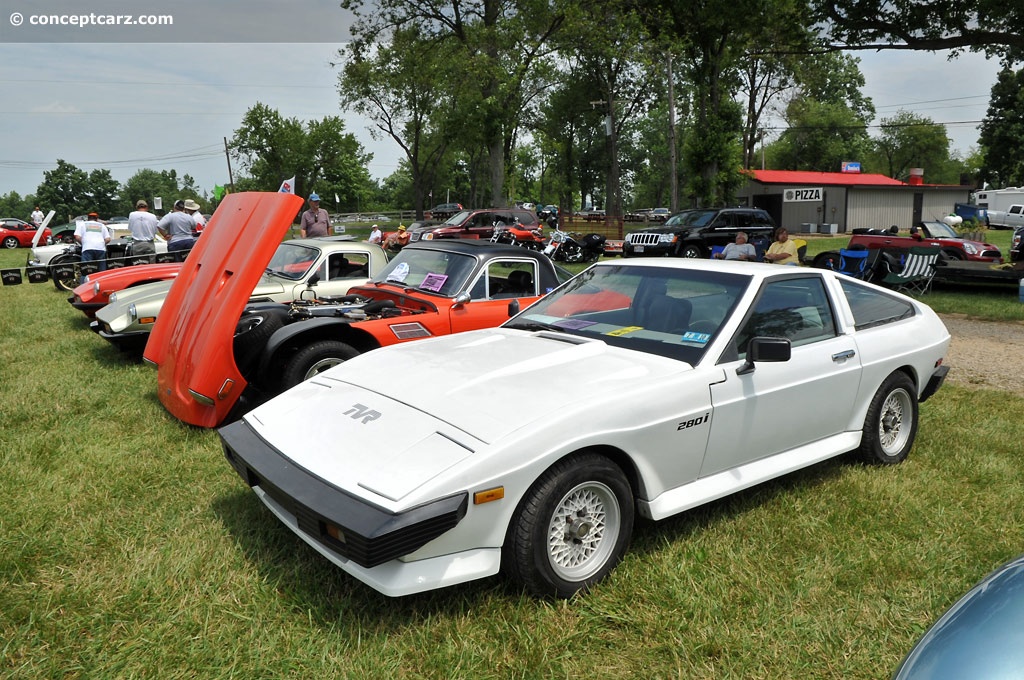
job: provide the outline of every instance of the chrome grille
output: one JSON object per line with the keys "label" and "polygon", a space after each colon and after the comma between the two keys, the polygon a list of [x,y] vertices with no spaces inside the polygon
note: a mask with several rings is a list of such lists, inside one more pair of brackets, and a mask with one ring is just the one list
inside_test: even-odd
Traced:
{"label": "chrome grille", "polygon": [[655,233],[633,233],[626,236],[626,240],[634,245],[654,245],[658,243],[661,236],[661,234]]}

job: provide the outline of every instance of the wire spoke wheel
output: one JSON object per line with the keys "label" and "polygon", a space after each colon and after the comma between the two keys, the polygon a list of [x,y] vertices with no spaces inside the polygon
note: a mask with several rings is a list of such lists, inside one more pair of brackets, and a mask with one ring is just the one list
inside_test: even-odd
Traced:
{"label": "wire spoke wheel", "polygon": [[888,455],[895,455],[904,447],[909,437],[909,424],[903,421],[908,418],[912,407],[910,397],[906,390],[898,389],[889,394],[883,403],[878,425],[878,434],[879,442],[884,452]]}
{"label": "wire spoke wheel", "polygon": [[612,553],[619,531],[621,520],[621,511],[614,493],[604,484],[597,482],[586,482],[575,487],[566,494],[557,505],[548,527],[548,555],[553,569],[561,577],[572,581],[584,580],[594,574],[605,564]]}

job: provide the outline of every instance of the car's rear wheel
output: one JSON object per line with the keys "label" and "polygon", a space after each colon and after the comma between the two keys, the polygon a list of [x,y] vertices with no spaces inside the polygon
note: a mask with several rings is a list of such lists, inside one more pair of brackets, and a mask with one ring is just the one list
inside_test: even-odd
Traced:
{"label": "car's rear wheel", "polygon": [[18,239],[12,236],[8,236],[3,239],[2,244],[4,248],[9,249],[16,249],[19,245]]}
{"label": "car's rear wheel", "polygon": [[864,425],[860,453],[866,461],[879,464],[895,464],[903,461],[907,456],[914,442],[918,425],[918,402],[914,383],[905,373],[899,372],[890,375],[883,383],[875,394],[869,407]]}
{"label": "car's rear wheel", "polygon": [[948,260],[960,261],[966,259],[966,256],[960,251],[954,248],[949,248],[942,251],[943,256]]}
{"label": "car's rear wheel", "polygon": [[620,561],[629,543],[634,520],[634,506],[632,490],[622,471],[607,458],[594,454],[581,454],[561,461],[545,472],[530,488],[513,518],[505,548],[505,562],[510,575],[536,595],[567,598],[600,582]]}
{"label": "car's rear wheel", "polygon": [[348,344],[332,340],[322,340],[313,343],[299,350],[291,356],[285,364],[282,376],[282,389],[287,389],[296,385],[348,360],[358,356],[359,352]]}

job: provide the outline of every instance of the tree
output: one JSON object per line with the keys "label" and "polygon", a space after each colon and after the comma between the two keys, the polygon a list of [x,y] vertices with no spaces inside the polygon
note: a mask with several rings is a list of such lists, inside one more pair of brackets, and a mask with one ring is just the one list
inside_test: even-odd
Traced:
{"label": "tree", "polygon": [[[30,194],[23,197],[16,191],[12,191],[7,194],[0,195],[0,216],[10,216],[29,222],[30,215],[37,204],[35,196]],[[49,206],[40,206],[47,209],[43,211],[48,212]]]}
{"label": "tree", "polygon": [[56,169],[43,172],[43,182],[37,189],[37,198],[40,204],[56,211],[55,219],[60,221],[69,220],[76,215],[92,211],[89,183],[89,178],[86,172],[59,158]]}
{"label": "tree", "polygon": [[450,42],[449,50],[461,72],[461,83],[473,86],[473,95],[460,102],[465,116],[466,129],[472,127],[486,151],[489,171],[491,201],[495,206],[504,203],[506,153],[523,112],[522,97],[536,62],[549,52],[548,41],[563,23],[564,15],[549,3],[535,0],[451,0],[447,3],[421,2],[414,0],[380,0],[368,5],[359,0],[342,0],[341,6],[357,16],[352,31],[355,37],[353,49],[359,52],[389,36],[398,28],[415,25],[426,41],[439,45]]}
{"label": "tree", "polygon": [[1024,58],[1024,34],[1020,31],[1024,22],[1024,5],[1018,2],[1005,2],[1001,0],[813,0],[816,15],[836,49],[904,49],[934,51],[952,50],[954,54],[965,49],[980,52],[1012,62]]}
{"label": "tree", "polygon": [[88,197],[91,208],[105,218],[114,216],[120,208],[119,191],[121,186],[111,175],[109,170],[103,169],[93,169],[88,176]]}
{"label": "tree", "polygon": [[990,104],[980,128],[979,142],[984,150],[984,161],[981,171],[981,179],[999,187],[1024,185],[1024,89],[1024,69],[1015,72],[1005,68],[998,76],[997,81],[992,87]]}
{"label": "tree", "polygon": [[159,171],[143,168],[130,177],[123,185],[120,194],[122,198],[119,212],[126,214],[134,209],[135,203],[141,199],[146,200],[150,207],[155,210],[155,198],[162,198],[163,210],[169,210],[170,206],[179,195],[179,184],[175,169]]}
{"label": "tree", "polygon": [[338,82],[342,106],[367,116],[376,126],[376,136],[387,135],[403,150],[411,181],[412,203],[418,219],[422,219],[426,197],[436,181],[442,158],[460,129],[458,85],[462,81],[450,68],[456,62],[445,45],[438,45],[424,39],[417,26],[396,30],[390,44],[377,45],[374,50],[358,42],[340,53],[346,60]]}
{"label": "tree", "polygon": [[949,139],[946,134],[944,126],[935,124],[931,119],[908,111],[900,110],[894,116],[881,119],[881,135],[873,140],[875,152],[884,164],[884,171],[887,176],[905,181],[909,176],[909,168],[925,168],[930,181],[939,182],[937,174],[949,160]]}

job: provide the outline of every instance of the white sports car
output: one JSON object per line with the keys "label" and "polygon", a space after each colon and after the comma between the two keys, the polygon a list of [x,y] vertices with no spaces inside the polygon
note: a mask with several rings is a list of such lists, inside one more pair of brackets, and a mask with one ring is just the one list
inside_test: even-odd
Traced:
{"label": "white sports car", "polygon": [[[220,430],[227,459],[277,517],[334,564],[386,595],[400,596],[490,576],[503,569],[535,594],[568,597],[597,583],[618,563],[628,545],[636,513],[658,520],[852,450],[876,464],[896,464],[907,456],[917,433],[918,405],[940,388],[948,369],[942,365],[951,338],[937,315],[920,301],[825,270],[743,262],[654,259],[598,263],[495,329],[464,333],[381,349],[352,359],[286,392]],[[495,398],[511,408],[494,410]]]}

